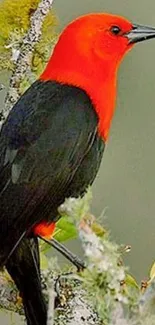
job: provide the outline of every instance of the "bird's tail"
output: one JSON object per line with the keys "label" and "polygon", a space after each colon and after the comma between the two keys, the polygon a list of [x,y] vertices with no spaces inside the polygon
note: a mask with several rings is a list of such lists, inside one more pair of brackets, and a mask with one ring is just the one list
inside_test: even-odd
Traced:
{"label": "bird's tail", "polygon": [[46,304],[44,298],[42,294],[41,285],[40,272],[39,251],[38,246],[38,242],[37,238],[24,238],[18,246],[10,257],[6,265],[7,270],[15,282],[22,298],[27,322],[27,325],[46,325],[47,319],[47,315]]}

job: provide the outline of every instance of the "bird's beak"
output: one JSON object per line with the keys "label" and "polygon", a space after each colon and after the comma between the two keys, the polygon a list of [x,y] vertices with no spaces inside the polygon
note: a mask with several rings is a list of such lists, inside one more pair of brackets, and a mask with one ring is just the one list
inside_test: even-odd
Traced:
{"label": "bird's beak", "polygon": [[134,23],[132,29],[128,32],[127,32],[123,35],[128,38],[129,42],[129,44],[131,44],[139,42],[153,38],[155,38],[155,28],[151,27],[144,26],[135,24]]}

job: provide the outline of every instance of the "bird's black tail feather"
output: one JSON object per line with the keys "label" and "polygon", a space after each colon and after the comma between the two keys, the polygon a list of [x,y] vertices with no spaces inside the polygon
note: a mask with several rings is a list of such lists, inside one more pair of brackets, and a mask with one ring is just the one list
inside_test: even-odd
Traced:
{"label": "bird's black tail feather", "polygon": [[47,319],[47,315],[46,304],[44,298],[42,294],[41,287],[39,257],[38,242],[37,238],[24,238],[10,257],[6,265],[7,270],[15,282],[20,292],[23,302],[27,323],[27,325],[46,325]]}

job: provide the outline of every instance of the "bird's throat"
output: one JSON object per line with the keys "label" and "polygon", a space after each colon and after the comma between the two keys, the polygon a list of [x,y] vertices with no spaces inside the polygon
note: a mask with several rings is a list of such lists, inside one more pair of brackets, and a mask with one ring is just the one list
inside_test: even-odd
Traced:
{"label": "bird's throat", "polygon": [[89,95],[91,99],[99,118],[98,131],[101,137],[106,141],[108,137],[112,119],[114,113],[116,96],[116,78],[114,74],[110,79],[110,80],[107,79],[100,82],[96,80],[94,83],[96,90],[93,88],[90,90]]}

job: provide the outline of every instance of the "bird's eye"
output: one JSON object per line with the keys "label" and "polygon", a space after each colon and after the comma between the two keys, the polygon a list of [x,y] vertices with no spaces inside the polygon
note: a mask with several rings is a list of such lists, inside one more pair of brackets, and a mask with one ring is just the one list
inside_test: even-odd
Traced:
{"label": "bird's eye", "polygon": [[111,33],[115,35],[117,35],[121,32],[121,28],[117,26],[112,26],[110,29]]}

